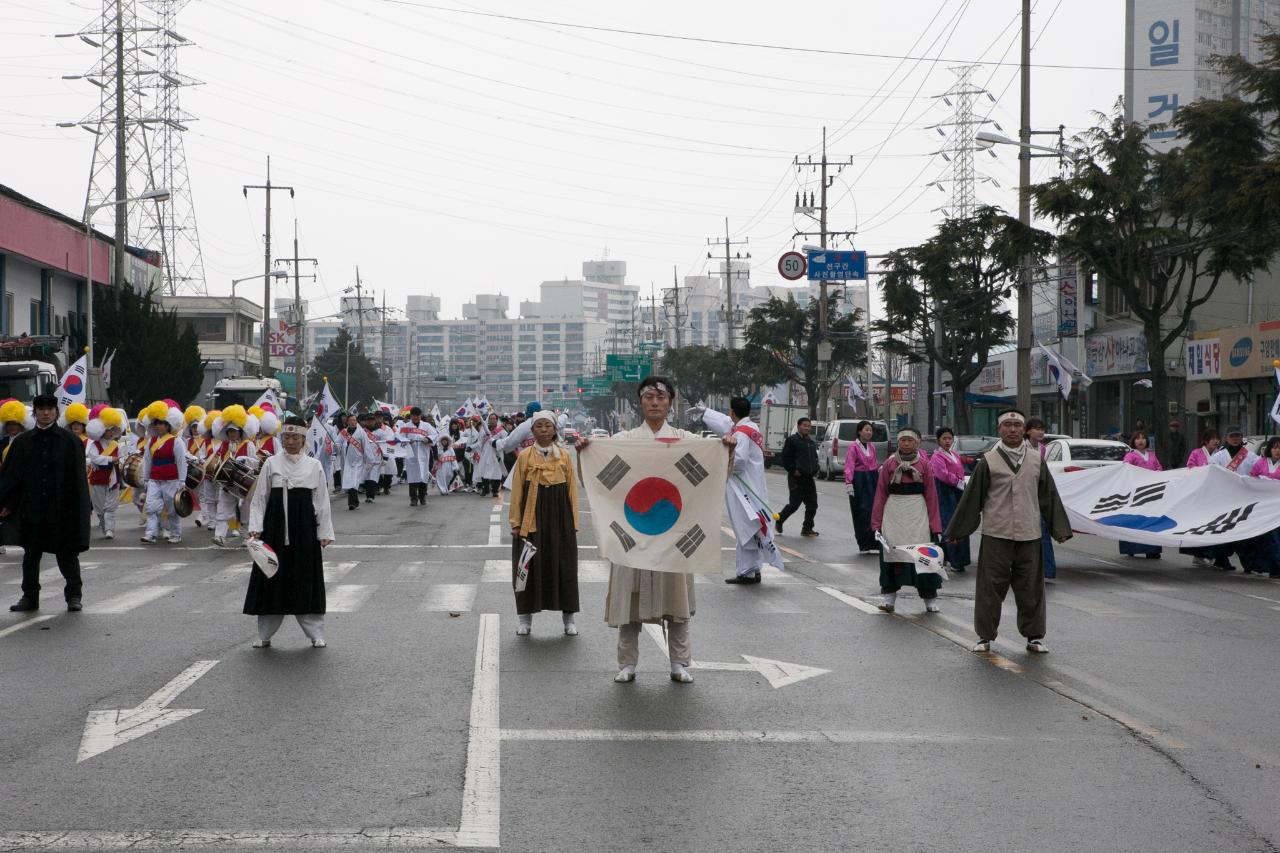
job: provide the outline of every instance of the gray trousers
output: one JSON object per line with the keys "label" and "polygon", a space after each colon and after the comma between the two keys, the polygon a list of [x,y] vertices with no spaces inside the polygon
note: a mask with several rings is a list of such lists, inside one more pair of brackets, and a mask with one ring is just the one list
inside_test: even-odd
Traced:
{"label": "gray trousers", "polygon": [[[300,614],[295,617],[304,634],[311,640],[324,639],[324,614]],[[279,614],[257,615],[257,624],[259,639],[265,642],[270,640],[282,625],[285,617]]]}
{"label": "gray trousers", "polygon": [[1019,632],[1029,640],[1043,638],[1046,633],[1046,604],[1043,571],[1043,553],[1040,539],[1018,541],[982,535],[975,580],[974,628],[979,639],[991,641],[997,637],[1002,604],[1008,591],[1012,588],[1017,609],[1017,624]]}
{"label": "gray trousers", "polygon": [[[665,620],[669,658],[672,665],[689,666],[692,660],[688,621],[681,622]],[[638,664],[639,654],[639,639],[643,625],[639,622],[631,622],[619,626],[617,657],[619,667],[629,666],[634,668]]]}

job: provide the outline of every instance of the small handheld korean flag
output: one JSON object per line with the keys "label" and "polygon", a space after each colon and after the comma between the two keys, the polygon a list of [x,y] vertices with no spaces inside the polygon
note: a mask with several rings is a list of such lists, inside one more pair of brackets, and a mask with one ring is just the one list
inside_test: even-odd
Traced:
{"label": "small handheld korean flag", "polygon": [[615,564],[651,571],[679,573],[720,573],[720,532],[728,467],[728,450],[718,438],[688,438],[684,439],[613,439],[588,445],[579,454],[580,475],[591,506],[601,555]]}
{"label": "small handheld korean flag", "polygon": [[259,538],[249,538],[246,545],[254,564],[267,578],[271,578],[276,574],[279,564],[278,558],[274,550]]}
{"label": "small handheld korean flag", "polygon": [[529,572],[529,566],[538,549],[530,540],[525,539],[517,569],[514,590],[519,593],[526,589]]}
{"label": "small handheld korean flag", "polygon": [[882,545],[885,562],[899,562],[912,563],[917,574],[936,574],[945,580],[944,555],[942,548],[931,543],[901,546],[893,546],[878,531],[875,538]]}

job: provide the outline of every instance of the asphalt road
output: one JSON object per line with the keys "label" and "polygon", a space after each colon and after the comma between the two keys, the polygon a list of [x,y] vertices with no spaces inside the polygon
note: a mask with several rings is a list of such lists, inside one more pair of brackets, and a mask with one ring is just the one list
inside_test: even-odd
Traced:
{"label": "asphalt road", "polygon": [[[895,616],[876,613],[876,561],[855,555],[847,501],[839,484],[821,483],[817,540],[786,534],[788,569],[751,588],[700,582],[693,630],[696,684],[670,683],[657,636],[644,636],[637,682],[613,684],[615,633],[602,622],[606,569],[596,559],[589,507],[583,517],[581,636],[562,637],[558,613],[538,616],[531,638],[516,638],[505,511],[478,495],[430,496],[426,509],[410,509],[404,487],[353,513],[334,503],[338,541],[328,552],[328,649],[312,650],[290,620],[269,650],[252,650],[253,620],[240,614],[248,571],[244,553],[205,548],[207,533],[189,530],[180,546],[136,544],[132,516],[123,512],[119,538],[86,553],[85,612],[63,613],[59,581],[51,579],[35,618],[0,612],[0,849],[409,849],[456,845],[520,850],[974,850],[1275,851],[1280,844],[1280,681],[1275,676],[1280,583],[1198,569],[1176,554],[1157,561],[1118,557],[1114,543],[1075,540],[1059,550],[1059,580],[1050,590],[1050,655],[1031,658],[1008,632],[990,657],[970,654],[972,574],[953,575],[942,590],[943,613],[926,617],[916,597],[904,593]],[[0,596],[17,598],[18,553],[0,558]],[[782,504],[782,479],[769,475],[776,504]]]}

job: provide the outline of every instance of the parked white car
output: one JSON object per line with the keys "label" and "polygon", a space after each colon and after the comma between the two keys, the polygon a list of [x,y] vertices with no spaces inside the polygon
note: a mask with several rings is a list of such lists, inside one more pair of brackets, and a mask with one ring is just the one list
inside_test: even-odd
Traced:
{"label": "parked white car", "polygon": [[1045,456],[1045,460],[1054,476],[1066,473],[1110,465],[1122,464],[1124,456],[1130,451],[1129,446],[1123,442],[1103,439],[1086,439],[1062,438],[1048,443]]}
{"label": "parked white car", "polygon": [[590,437],[594,439],[597,438],[609,438],[610,434],[608,430],[601,428],[593,428],[590,433]]}

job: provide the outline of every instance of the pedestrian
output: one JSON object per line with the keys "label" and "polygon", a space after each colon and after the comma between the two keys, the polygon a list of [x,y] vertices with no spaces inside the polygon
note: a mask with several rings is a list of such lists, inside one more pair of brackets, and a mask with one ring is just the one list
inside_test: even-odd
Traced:
{"label": "pedestrian", "polygon": [[[1037,450],[1043,462],[1047,452],[1047,446],[1044,441],[1047,430],[1045,423],[1041,418],[1033,417],[1026,420],[1024,436],[1029,446]],[[1044,575],[1046,579],[1053,581],[1056,577],[1056,556],[1052,540],[1046,525],[1042,524],[1041,541],[1044,565]]]}
{"label": "pedestrian", "polygon": [[383,411],[375,412],[373,423],[374,428],[372,433],[380,456],[380,464],[376,473],[376,484],[375,495],[379,489],[383,495],[389,495],[396,473],[395,453],[396,443],[396,435],[390,424],[390,414]]}
{"label": "pedestrian", "polygon": [[[509,513],[512,536],[512,577],[518,620],[517,635],[530,635],[533,614],[546,610],[561,611],[564,635],[577,636],[575,618],[579,608],[577,531],[578,527],[578,498],[574,467],[568,453],[559,443],[554,417],[541,411],[534,415],[532,430],[536,443],[520,452],[513,474],[512,496]],[[523,590],[518,581],[526,541],[537,549],[529,564]]]}
{"label": "pedestrian", "polygon": [[[1226,443],[1210,457],[1210,464],[1218,465],[1240,476],[1248,476],[1259,460],[1258,456],[1248,449],[1244,442],[1243,432],[1240,427],[1233,426],[1226,429]],[[1214,568],[1223,571],[1234,571],[1235,567],[1230,560],[1232,553],[1240,553],[1244,565],[1244,555],[1236,543],[1228,543],[1214,547]]]}
{"label": "pedestrian", "polygon": [[1183,466],[1184,461],[1187,457],[1187,438],[1181,428],[1181,422],[1177,419],[1171,419],[1168,424],[1169,434],[1169,441],[1164,451],[1162,462],[1166,470],[1176,469]]}
{"label": "pedestrian", "polygon": [[503,462],[503,455],[500,449],[507,435],[500,425],[497,413],[490,413],[485,425],[480,431],[477,441],[479,460],[476,465],[476,478],[480,485],[480,494],[498,497],[503,480],[507,477],[507,470]]}
{"label": "pedestrian", "polygon": [[[1165,470],[1154,452],[1150,451],[1148,437],[1144,432],[1136,430],[1130,436],[1129,444],[1131,449],[1123,458],[1123,463],[1157,472]],[[1119,554],[1127,556],[1145,556],[1150,559],[1160,559],[1163,547],[1120,540],[1119,545]]]}
{"label": "pedestrian", "polygon": [[1042,525],[1047,525],[1057,543],[1065,542],[1072,536],[1070,524],[1046,464],[1024,441],[1025,415],[1015,408],[1001,412],[997,420],[1000,441],[980,458],[943,538],[952,543],[967,538],[981,526],[982,530],[975,580],[974,626],[978,639],[973,652],[988,652],[997,636],[1003,600],[1012,586],[1017,610],[1017,623],[1029,652],[1045,653],[1046,615],[1043,552],[1040,544]]}
{"label": "pedestrian", "polygon": [[[1186,459],[1186,468],[1190,469],[1209,465],[1211,457],[1220,448],[1220,439],[1217,431],[1211,428],[1205,428],[1200,435],[1200,446],[1190,452]],[[1212,547],[1188,547],[1179,549],[1179,553],[1193,557],[1193,565],[1199,567],[1213,567],[1216,549]]]}
{"label": "pedestrian", "polygon": [[88,479],[91,502],[100,530],[107,539],[114,539],[117,511],[120,499],[121,481],[120,471],[121,447],[119,440],[125,419],[124,411],[99,404],[92,411],[87,430],[90,439],[85,447],[87,463],[89,467]]}
{"label": "pedestrian", "polygon": [[447,495],[458,489],[457,482],[459,475],[458,451],[455,450],[451,436],[446,434],[442,434],[438,437],[437,446],[437,455],[433,471],[437,487],[441,495]]}
{"label": "pedestrian", "polygon": [[[604,618],[609,626],[618,628],[617,657],[619,670],[614,679],[618,683],[634,682],[639,655],[639,638],[643,623],[663,625],[666,632],[671,680],[678,683],[692,683],[694,679],[687,669],[692,662],[690,622],[696,610],[693,574],[647,570],[611,563]],[[667,419],[676,400],[676,387],[671,379],[651,374],[640,381],[637,392],[640,412],[645,422],[634,429],[621,432],[614,436],[621,439],[670,441],[698,438],[695,434],[671,426]],[[590,444],[590,437],[580,435],[575,445],[580,452]]]}
{"label": "pedestrian", "polygon": [[773,519],[769,506],[763,454],[763,435],[750,417],[750,401],[744,397],[732,397],[729,402],[730,414],[726,416],[714,410],[695,408],[707,428],[723,438],[728,446],[733,448],[732,469],[726,488],[726,510],[735,538],[735,576],[725,580],[729,584],[756,584],[761,582],[763,566],[768,563],[782,570],[783,564],[781,554],[773,541]]}
{"label": "pedestrian", "polygon": [[[212,435],[218,443],[211,455],[218,463],[215,468],[217,473],[227,466],[241,466],[247,471],[255,470],[257,463],[256,449],[253,441],[257,427],[256,418],[241,405],[233,404],[222,411],[212,424]],[[240,517],[240,508],[244,496],[233,485],[229,478],[216,478],[216,498],[214,516],[214,534],[211,541],[215,546],[222,547],[228,545],[228,536],[239,536],[238,528],[233,530],[232,523]]]}
{"label": "pedestrian", "polygon": [[147,407],[144,421],[151,434],[144,444],[142,478],[147,483],[145,508],[147,521],[141,541],[148,544],[155,543],[159,534],[173,545],[181,542],[181,520],[176,511],[174,500],[179,490],[185,485],[187,458],[185,443],[178,434],[184,424],[184,414],[171,400],[157,400]]}
{"label": "pedestrian", "polygon": [[[893,549],[939,542],[942,528],[935,486],[930,464],[919,449],[921,435],[914,428],[905,427],[897,433],[897,452],[888,457],[880,470],[872,512],[871,526]],[[902,586],[914,586],[925,603],[927,613],[939,612],[937,594],[943,578],[935,573],[917,573],[915,563],[894,560],[882,541],[880,560],[880,583],[882,598],[879,610],[894,613],[897,594]]]}
{"label": "pedestrian", "polygon": [[358,421],[363,434],[363,442],[366,453],[360,475],[361,481],[365,496],[364,504],[374,503],[378,491],[383,461],[383,455],[376,433],[378,429],[378,416],[372,412],[366,411],[359,416]]}
{"label": "pedestrian", "polygon": [[[942,427],[935,433],[938,449],[929,460],[937,494],[940,519],[943,529],[949,524],[963,491],[966,476],[963,462],[952,449],[955,437],[950,427]],[[971,561],[970,542],[966,539],[955,543],[944,544],[945,561],[955,572],[965,572]]]}
{"label": "pedestrian", "polygon": [[878,546],[871,528],[871,516],[879,474],[879,465],[876,448],[872,442],[874,431],[871,422],[864,420],[856,425],[856,437],[847,450],[844,462],[844,477],[850,502],[857,545],[859,553],[878,553]]}
{"label": "pedestrian", "polygon": [[409,419],[401,423],[399,431],[399,447],[404,450],[404,469],[410,492],[410,506],[425,506],[428,479],[430,475],[430,448],[436,432],[429,424],[423,422],[421,408],[415,406],[410,411]]}
{"label": "pedestrian", "polygon": [[289,415],[280,431],[281,453],[268,457],[262,466],[249,508],[247,536],[264,543],[273,550],[279,566],[270,578],[255,564],[251,569],[243,612],[257,617],[258,639],[252,644],[254,648],[268,648],[285,615],[293,615],[314,648],[325,648],[324,619],[326,608],[322,550],[334,541],[327,481],[319,461],[305,454],[307,427],[301,418]]}
{"label": "pedestrian", "polygon": [[801,535],[810,538],[820,535],[813,527],[817,509],[817,495],[815,478],[818,472],[817,451],[816,444],[810,436],[812,426],[810,418],[802,417],[797,422],[796,432],[787,437],[780,455],[780,462],[787,474],[789,501],[780,513],[776,528],[778,533],[782,534],[785,521],[803,504],[805,509]]}
{"label": "pedestrian", "polygon": [[[1245,551],[1248,555],[1248,560],[1242,559],[1245,571],[1255,570],[1259,573],[1265,572],[1272,578],[1280,578],[1280,527],[1267,533],[1249,540],[1245,545]],[[1268,439],[1260,459],[1255,463],[1250,472],[1251,477],[1273,480],[1280,480],[1280,437],[1272,437]]]}
{"label": "pedestrian", "polygon": [[23,548],[21,597],[9,610],[16,612],[34,611],[39,608],[41,558],[44,553],[53,553],[65,583],[64,596],[68,612],[82,610],[82,585],[79,554],[89,549],[91,507],[87,483],[84,445],[75,435],[57,426],[58,410],[57,400],[52,394],[40,394],[33,399],[34,429],[14,436],[6,447],[3,470],[0,474],[0,519],[19,524],[18,540]]}

